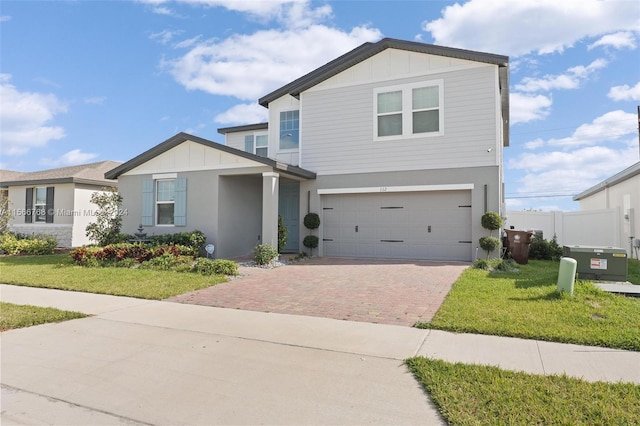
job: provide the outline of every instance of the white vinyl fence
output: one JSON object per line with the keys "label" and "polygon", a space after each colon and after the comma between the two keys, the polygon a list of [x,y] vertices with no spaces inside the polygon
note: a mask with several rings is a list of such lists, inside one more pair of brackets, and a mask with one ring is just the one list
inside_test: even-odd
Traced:
{"label": "white vinyl fence", "polygon": [[570,212],[507,211],[504,229],[542,231],[544,239],[551,240],[555,234],[560,245],[571,245],[598,246],[626,248],[629,254],[629,242],[622,228],[622,211],[618,208],[593,210]]}

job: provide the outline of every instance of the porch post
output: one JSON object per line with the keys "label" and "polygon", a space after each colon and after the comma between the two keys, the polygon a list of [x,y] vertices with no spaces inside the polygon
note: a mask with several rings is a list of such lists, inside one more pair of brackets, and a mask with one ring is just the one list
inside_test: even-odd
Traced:
{"label": "porch post", "polygon": [[278,219],[279,174],[274,172],[263,172],[263,177],[262,230],[262,244],[268,244],[277,249],[278,245],[278,231],[277,227]]}

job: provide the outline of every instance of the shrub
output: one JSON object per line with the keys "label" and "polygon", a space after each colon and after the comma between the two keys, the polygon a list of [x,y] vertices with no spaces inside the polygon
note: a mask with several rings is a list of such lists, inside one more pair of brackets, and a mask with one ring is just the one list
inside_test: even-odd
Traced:
{"label": "shrub", "polygon": [[122,243],[120,244],[114,244],[103,247],[81,247],[71,251],[70,255],[76,264],[86,266],[90,259],[95,259],[105,265],[121,262],[128,259],[132,259],[139,264],[154,258],[165,256],[195,256],[196,250],[190,247],[180,246],[162,246],[156,247],[145,245],[141,243]]}
{"label": "shrub", "polygon": [[185,272],[191,270],[193,262],[193,258],[188,256],[177,256],[167,252],[158,256],[145,261],[140,264],[140,269],[148,269],[170,271]]}
{"label": "shrub", "polygon": [[313,230],[318,228],[320,224],[320,219],[318,214],[314,213],[309,213],[304,217],[303,222],[306,228]]}
{"label": "shrub", "polygon": [[479,240],[479,244],[481,248],[487,252],[487,260],[490,254],[490,253],[500,248],[501,246],[501,242],[498,238],[489,236],[490,237],[481,237]]}
{"label": "shrub", "polygon": [[193,266],[192,271],[206,275],[220,274],[223,275],[239,275],[238,264],[234,261],[222,259],[212,260],[205,258],[198,258]]}
{"label": "shrub", "polygon": [[553,260],[558,261],[563,254],[563,248],[558,245],[556,236],[550,241],[544,240],[542,232],[536,232],[532,238],[529,248],[529,258],[539,260]]}
{"label": "shrub", "polygon": [[262,244],[254,247],[254,261],[259,265],[268,265],[278,257],[278,251],[273,247],[267,244]]}
{"label": "shrub", "polygon": [[27,255],[44,255],[53,254],[57,245],[56,239],[52,236],[48,235],[35,235],[30,237],[26,237],[9,233],[0,234],[0,251],[12,255],[22,254]]}
{"label": "shrub", "polygon": [[[495,212],[489,211],[484,214],[481,218],[481,223],[482,227],[488,230],[493,231],[501,228],[503,224],[502,218],[499,214]],[[490,234],[491,236],[491,231]]]}
{"label": "shrub", "polygon": [[287,243],[288,237],[288,231],[284,223],[283,219],[281,215],[278,215],[278,252],[282,252],[284,249]]}
{"label": "shrub", "polygon": [[193,230],[195,231],[169,234],[155,235],[148,238],[153,245],[167,245],[184,246],[189,247],[198,251],[205,245],[206,238],[202,232],[198,230]]}
{"label": "shrub", "polygon": [[474,262],[472,267],[476,269],[488,270],[489,268],[489,263],[488,261],[484,259],[479,258]]}
{"label": "shrub", "polygon": [[308,248],[313,249],[317,247],[318,247],[319,239],[317,236],[313,235],[307,235],[303,240],[303,245]]}

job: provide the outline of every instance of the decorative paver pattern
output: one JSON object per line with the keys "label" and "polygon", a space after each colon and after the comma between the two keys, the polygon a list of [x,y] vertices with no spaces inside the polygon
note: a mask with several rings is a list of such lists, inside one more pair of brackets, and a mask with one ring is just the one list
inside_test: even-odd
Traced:
{"label": "decorative paver pattern", "polygon": [[241,276],[226,283],[174,297],[167,300],[176,302],[255,311],[302,315],[356,321],[409,326],[419,321],[426,322],[431,320],[450,290],[453,283],[469,264],[459,262],[403,261],[371,259],[317,258],[271,269],[240,267]]}

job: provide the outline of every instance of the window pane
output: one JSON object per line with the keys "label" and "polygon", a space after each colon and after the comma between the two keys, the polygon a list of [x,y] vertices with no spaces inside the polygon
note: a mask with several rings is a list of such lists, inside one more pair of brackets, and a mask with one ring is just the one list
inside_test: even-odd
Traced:
{"label": "window pane", "polygon": [[35,188],[35,193],[34,198],[35,196],[34,204],[37,205],[46,205],[46,188],[44,187],[37,187],[39,188]]}
{"label": "window pane", "polygon": [[431,110],[429,111],[422,111],[413,113],[413,133],[439,132],[439,110]]}
{"label": "window pane", "polygon": [[381,136],[402,135],[402,114],[395,114],[391,115],[378,116],[378,136],[383,137]]}
{"label": "window pane", "polygon": [[395,91],[393,92],[379,93],[377,96],[377,111],[380,115],[380,113],[385,113],[401,111],[402,109],[402,91]]}
{"label": "window pane", "polygon": [[293,111],[280,112],[280,149],[293,149],[298,148],[299,142],[299,110]]}
{"label": "window pane", "polygon": [[439,86],[431,86],[429,87],[417,88],[413,89],[412,97],[412,101],[413,109],[417,109],[436,108],[439,106]]}
{"label": "window pane", "polygon": [[256,143],[256,147],[267,147],[268,145],[268,136],[266,135],[257,135],[255,138]]}
{"label": "window pane", "polygon": [[246,135],[244,141],[245,147],[245,151],[251,153],[255,152],[254,151],[254,142],[253,135]]}
{"label": "window pane", "polygon": [[174,203],[168,203],[166,204],[157,204],[157,216],[159,225],[170,225],[174,224]]}
{"label": "window pane", "polygon": [[268,148],[264,147],[258,147],[260,148],[256,148],[256,155],[264,157],[267,157],[268,152]]}
{"label": "window pane", "polygon": [[157,196],[156,201],[174,201],[175,197],[175,180],[164,180],[157,182]]}

